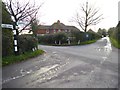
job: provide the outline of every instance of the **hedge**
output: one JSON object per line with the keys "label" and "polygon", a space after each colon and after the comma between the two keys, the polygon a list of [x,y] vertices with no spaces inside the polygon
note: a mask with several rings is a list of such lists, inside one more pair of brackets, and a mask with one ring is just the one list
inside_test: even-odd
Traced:
{"label": "hedge", "polygon": [[38,42],[37,38],[34,37],[30,35],[19,35],[18,37],[18,41],[19,49],[20,53],[24,53],[29,51],[33,51],[33,49],[38,49],[37,44],[38,46]]}
{"label": "hedge", "polygon": [[[80,42],[86,42],[87,41],[99,39],[101,37],[99,35],[95,33],[83,32],[78,31],[74,31],[69,34],[61,32],[62,33],[50,34],[42,36],[38,36],[38,42],[41,44],[56,45],[62,45],[60,44],[65,45],[67,45],[69,40],[70,42],[70,44],[78,44],[78,42],[82,43]],[[88,36],[90,37],[86,37],[86,34],[90,35]]]}

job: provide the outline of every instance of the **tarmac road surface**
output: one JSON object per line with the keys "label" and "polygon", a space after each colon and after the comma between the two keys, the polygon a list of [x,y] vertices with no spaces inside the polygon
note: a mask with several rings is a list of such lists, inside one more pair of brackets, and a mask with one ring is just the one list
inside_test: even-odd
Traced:
{"label": "tarmac road surface", "polygon": [[95,43],[87,45],[75,46],[51,46],[39,45],[39,48],[44,50],[47,52],[43,55],[41,55],[35,58],[30,59],[19,63],[7,66],[2,68],[3,74],[3,78],[2,83],[3,88],[117,88],[118,86],[118,49],[112,47],[108,37],[104,37]]}

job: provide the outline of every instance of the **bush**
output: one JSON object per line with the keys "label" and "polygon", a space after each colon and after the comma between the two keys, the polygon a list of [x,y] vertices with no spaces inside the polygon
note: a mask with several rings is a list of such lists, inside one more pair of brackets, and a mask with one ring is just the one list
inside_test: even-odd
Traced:
{"label": "bush", "polygon": [[[40,44],[44,44],[55,45],[63,44],[61,45],[68,45],[68,38],[70,41],[71,46],[73,44],[74,45],[78,44],[79,40],[81,42],[79,43],[84,42],[91,40],[96,40],[100,38],[100,36],[98,34],[94,33],[87,32],[85,33],[86,32],[76,31],[72,31],[71,34],[68,35],[68,34],[62,32],[54,34],[47,35],[43,36],[38,36],[38,40]],[[86,37],[86,34],[90,35],[88,36],[90,37]]]}
{"label": "bush", "polygon": [[88,33],[90,37],[89,39],[91,40],[95,40],[101,38],[101,36],[99,34],[95,33],[88,32],[90,33]]}
{"label": "bush", "polygon": [[116,47],[116,48],[120,48],[120,21],[117,26],[118,27],[112,28],[111,27],[108,31],[108,35],[109,34],[112,45]]}
{"label": "bush", "polygon": [[38,43],[37,45],[38,41],[35,37],[28,35],[19,35],[18,38],[18,42],[20,53],[26,53],[24,52],[32,51],[34,47],[34,50],[36,48],[37,50],[37,47]]}
{"label": "bush", "polygon": [[114,29],[113,36],[117,41],[119,44],[120,42],[120,26],[115,28],[117,29],[115,31]]}
{"label": "bush", "polygon": [[[80,42],[83,42],[91,40],[95,40],[100,38],[100,35],[96,34],[98,33],[92,32],[83,32],[77,31],[73,31],[72,34],[73,37],[75,37],[75,41],[73,42],[78,42],[80,39]],[[88,35],[88,37],[85,36]]]}
{"label": "bush", "polygon": [[68,38],[65,33],[59,33],[55,34],[53,38],[54,42],[56,41],[56,44],[59,44],[61,42],[62,43],[66,43],[67,42],[67,38]]}
{"label": "bush", "polygon": [[38,42],[42,44],[52,44],[53,42],[53,35],[46,35],[44,36],[38,36]]}
{"label": "bush", "polygon": [[71,33],[71,37],[74,37],[74,40],[71,42],[75,43],[79,41],[79,39],[82,43],[84,40],[84,32],[76,31],[72,31]]}
{"label": "bush", "polygon": [[[13,30],[9,29],[2,28],[2,57],[8,56],[13,54],[13,36],[12,31]],[[7,10],[5,5],[2,1],[2,11],[1,9],[2,13],[1,12],[2,16],[2,24],[12,24],[12,20],[10,15]]]}
{"label": "bush", "polygon": [[1,29],[3,30],[2,33],[2,55],[3,57],[8,56],[13,54],[13,49],[14,51],[13,46],[13,38],[12,31],[8,29]]}
{"label": "bush", "polygon": [[53,34],[42,36],[38,36],[38,42],[42,44],[55,44],[55,40],[57,45],[58,43],[59,45],[59,41],[61,41],[61,43],[66,43],[67,39],[67,37],[65,33],[55,33],[57,34]]}

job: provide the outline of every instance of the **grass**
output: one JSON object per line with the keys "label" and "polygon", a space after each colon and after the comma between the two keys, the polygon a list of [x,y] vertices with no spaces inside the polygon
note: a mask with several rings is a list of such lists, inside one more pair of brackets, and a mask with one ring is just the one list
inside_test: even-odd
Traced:
{"label": "grass", "polygon": [[37,50],[33,52],[27,52],[23,54],[17,56],[13,55],[12,56],[4,57],[2,59],[2,66],[10,65],[11,64],[25,60],[27,60],[27,59],[35,57],[44,53],[44,51],[42,50]]}
{"label": "grass", "polygon": [[117,43],[119,42],[115,39],[111,37],[110,36],[110,40],[113,46],[120,49],[120,43]]}
{"label": "grass", "polygon": [[81,45],[90,44],[94,43],[98,40],[88,40],[90,41],[81,42]]}

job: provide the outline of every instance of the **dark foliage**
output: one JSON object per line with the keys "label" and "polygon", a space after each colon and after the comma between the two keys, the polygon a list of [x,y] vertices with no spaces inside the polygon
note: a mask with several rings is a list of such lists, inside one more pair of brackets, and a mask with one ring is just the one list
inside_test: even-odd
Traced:
{"label": "dark foliage", "polygon": [[[62,44],[68,44],[68,42],[69,40],[71,44],[78,44],[78,42],[85,42],[86,41],[99,39],[100,37],[98,34],[89,32],[84,32],[76,31],[72,31],[71,34],[68,35],[67,33],[59,33],[47,35],[42,36],[38,36],[38,42],[41,44],[57,44],[55,45]],[[88,37],[85,36],[88,35]]]}
{"label": "dark foliage", "polygon": [[37,49],[37,44],[38,40],[34,37],[30,35],[19,35],[18,39],[19,49],[20,49],[20,53],[24,53],[29,51],[33,51],[33,49]]}
{"label": "dark foliage", "polygon": [[[8,56],[13,54],[13,36],[12,31],[13,30],[9,29],[2,28],[2,55],[3,57]],[[6,8],[4,3],[2,1],[2,23],[5,24],[11,24],[12,22],[11,17]]]}

